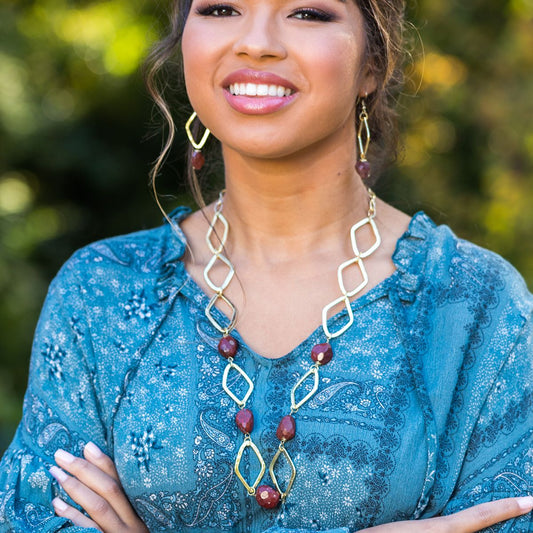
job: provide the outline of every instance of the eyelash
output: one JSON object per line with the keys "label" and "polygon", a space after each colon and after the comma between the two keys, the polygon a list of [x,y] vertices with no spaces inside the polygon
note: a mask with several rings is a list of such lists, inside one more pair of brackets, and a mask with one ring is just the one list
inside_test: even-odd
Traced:
{"label": "eyelash", "polygon": [[[221,4],[214,4],[208,5],[204,7],[200,7],[196,10],[199,15],[206,16],[222,17],[235,16],[234,13],[238,13],[232,6],[225,4],[219,3]],[[222,10],[226,12],[226,14],[221,14]]]}
{"label": "eyelash", "polygon": [[309,21],[328,22],[334,19],[333,15],[324,11],[312,8],[304,8],[296,11],[291,17]]}
{"label": "eyelash", "polygon": [[[324,11],[313,8],[301,8],[289,16],[292,18],[307,21],[328,22],[334,19],[333,15]],[[204,16],[223,17],[227,17],[236,16],[238,13],[233,7],[227,4],[220,3],[204,6],[206,7],[200,7],[196,10],[197,14]],[[222,14],[223,11],[227,14]]]}

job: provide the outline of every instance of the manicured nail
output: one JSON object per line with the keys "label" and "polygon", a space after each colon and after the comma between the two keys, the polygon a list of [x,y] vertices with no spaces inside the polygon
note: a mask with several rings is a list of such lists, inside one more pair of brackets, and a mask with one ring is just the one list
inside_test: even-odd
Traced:
{"label": "manicured nail", "polygon": [[533,509],[533,497],[531,496],[525,496],[527,497],[523,497],[517,498],[517,502],[519,507],[525,511],[529,511]]}
{"label": "manicured nail", "polygon": [[56,510],[61,512],[65,512],[68,508],[67,504],[62,500],[57,497],[52,500],[53,505]]}
{"label": "manicured nail", "polygon": [[49,471],[52,475],[59,483],[63,483],[64,482],[68,479],[68,475],[59,468],[55,466],[52,466],[49,470]]}
{"label": "manicured nail", "polygon": [[95,459],[99,459],[103,457],[103,453],[94,443],[90,442],[88,442],[85,447],[84,450],[91,456]]}
{"label": "manicured nail", "polygon": [[59,449],[55,452],[54,456],[57,462],[61,462],[67,464],[69,464],[73,462],[75,458],[73,455],[66,451],[61,449]]}

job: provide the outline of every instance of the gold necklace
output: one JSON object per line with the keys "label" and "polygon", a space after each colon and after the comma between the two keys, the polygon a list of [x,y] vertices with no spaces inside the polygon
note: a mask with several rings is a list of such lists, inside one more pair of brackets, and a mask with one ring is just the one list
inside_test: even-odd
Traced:
{"label": "gold necklace", "polygon": [[[381,245],[381,238],[375,221],[376,211],[376,195],[369,189],[369,209],[366,217],[353,225],[349,233],[354,257],[342,263],[337,270],[338,285],[342,294],[322,309],[322,327],[327,341],[314,346],[311,351],[312,364],[308,371],[299,379],[292,389],[290,395],[291,406],[290,413],[282,418],[275,434],[281,443],[269,466],[269,473],[275,488],[268,485],[259,485],[266,471],[266,465],[260,451],[251,438],[254,422],[253,412],[245,407],[254,389],[253,381],[240,366],[235,363],[234,359],[238,351],[238,342],[230,334],[235,327],[237,319],[237,309],[224,294],[235,273],[232,263],[224,254],[230,226],[222,213],[224,193],[222,190],[214,207],[214,214],[206,235],[206,242],[212,256],[204,270],[204,279],[209,287],[214,293],[204,312],[211,323],[222,335],[218,345],[218,351],[227,361],[222,380],[222,386],[227,395],[236,403],[239,409],[235,419],[237,427],[243,433],[244,438],[237,454],[234,466],[235,473],[249,494],[255,497],[259,505],[268,509],[275,507],[287,498],[296,477],[296,468],[284,444],[293,439],[296,433],[296,423],[293,415],[315,395],[319,385],[319,368],[331,361],[333,354],[330,340],[341,335],[350,328],[354,320],[350,299],[360,293],[368,283],[368,276],[363,260],[369,257]],[[259,461],[260,471],[253,483],[249,484],[240,471],[243,454],[247,448],[251,449]],[[331,311],[343,303],[348,313],[348,321],[336,331],[331,331],[328,325],[328,318]],[[231,371],[236,371],[245,381],[248,386],[246,393],[240,398],[231,391],[228,385],[228,376]],[[290,467],[291,473],[284,490],[280,486],[274,470],[277,462],[282,454]],[[360,251],[357,242],[357,231],[368,225],[374,238],[374,242],[371,247],[364,251]],[[345,285],[343,272],[352,266],[359,269],[361,281],[355,288],[348,290]],[[213,308],[218,304],[224,304],[229,311],[229,321],[222,325],[213,314]],[[210,274],[215,265],[222,265],[228,270],[224,281],[219,285],[211,279]],[[296,392],[308,378],[313,380],[312,389],[302,398],[296,400]],[[220,244],[215,245],[212,240],[215,234]],[[221,226],[221,234],[215,232],[216,225]]]}

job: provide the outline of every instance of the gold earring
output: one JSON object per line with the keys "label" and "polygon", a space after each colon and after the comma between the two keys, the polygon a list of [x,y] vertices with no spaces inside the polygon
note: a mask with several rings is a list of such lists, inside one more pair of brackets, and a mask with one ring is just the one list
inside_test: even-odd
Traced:
{"label": "gold earring", "polygon": [[194,139],[190,128],[193,122],[197,116],[197,112],[193,112],[189,118],[185,125],[185,130],[188,138],[190,142],[194,149],[191,161],[192,165],[195,170],[201,170],[201,169],[205,163],[205,159],[201,151],[205,144],[210,134],[210,130],[206,128],[201,140],[197,143]]}
{"label": "gold earring", "polygon": [[371,167],[366,158],[371,139],[371,137],[366,106],[365,96],[361,100],[361,112],[359,116],[359,124],[357,136],[359,151],[359,159],[356,164],[356,170],[357,172],[363,180],[367,180],[371,174]]}

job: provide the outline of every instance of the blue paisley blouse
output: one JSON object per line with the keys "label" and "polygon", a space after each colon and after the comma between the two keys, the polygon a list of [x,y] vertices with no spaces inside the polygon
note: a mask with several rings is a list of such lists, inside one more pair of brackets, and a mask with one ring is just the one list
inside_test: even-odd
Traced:
{"label": "blue paisley blouse", "polygon": [[[233,465],[242,437],[233,420],[238,409],[220,387],[225,363],[216,350],[219,335],[204,315],[208,298],[188,275],[181,260],[186,244],[178,224],[189,212],[182,207],[173,214],[174,225],[101,241],[77,251],[52,282],[36,332],[22,422],[0,465],[0,532],[90,532],[54,515],[50,501],[58,495],[70,501],[48,472],[58,447],[80,456],[86,442],[92,440],[114,459],[127,496],[151,532],[203,533],[351,532],[382,523],[452,513],[478,503],[504,497],[530,494],[533,489],[533,319],[533,300],[519,274],[500,257],[455,237],[446,225],[437,227],[424,213],[416,214],[394,252],[395,273],[351,304],[356,323],[333,343],[334,359],[320,371],[319,391],[296,415],[298,432],[286,446],[298,470],[291,495],[279,510],[260,509],[236,478]],[[290,389],[310,366],[310,348],[325,339],[320,327],[282,359],[268,360],[250,350],[235,331],[241,346],[238,360],[256,386],[248,405],[256,415],[253,437],[268,462],[277,449],[276,426],[290,408]],[[533,531],[531,514],[494,526],[490,531],[521,533]],[[250,480],[258,474],[252,457],[246,455],[241,468]],[[229,379],[236,391],[243,385],[238,373]],[[331,320],[339,326],[347,318],[346,309]]]}

